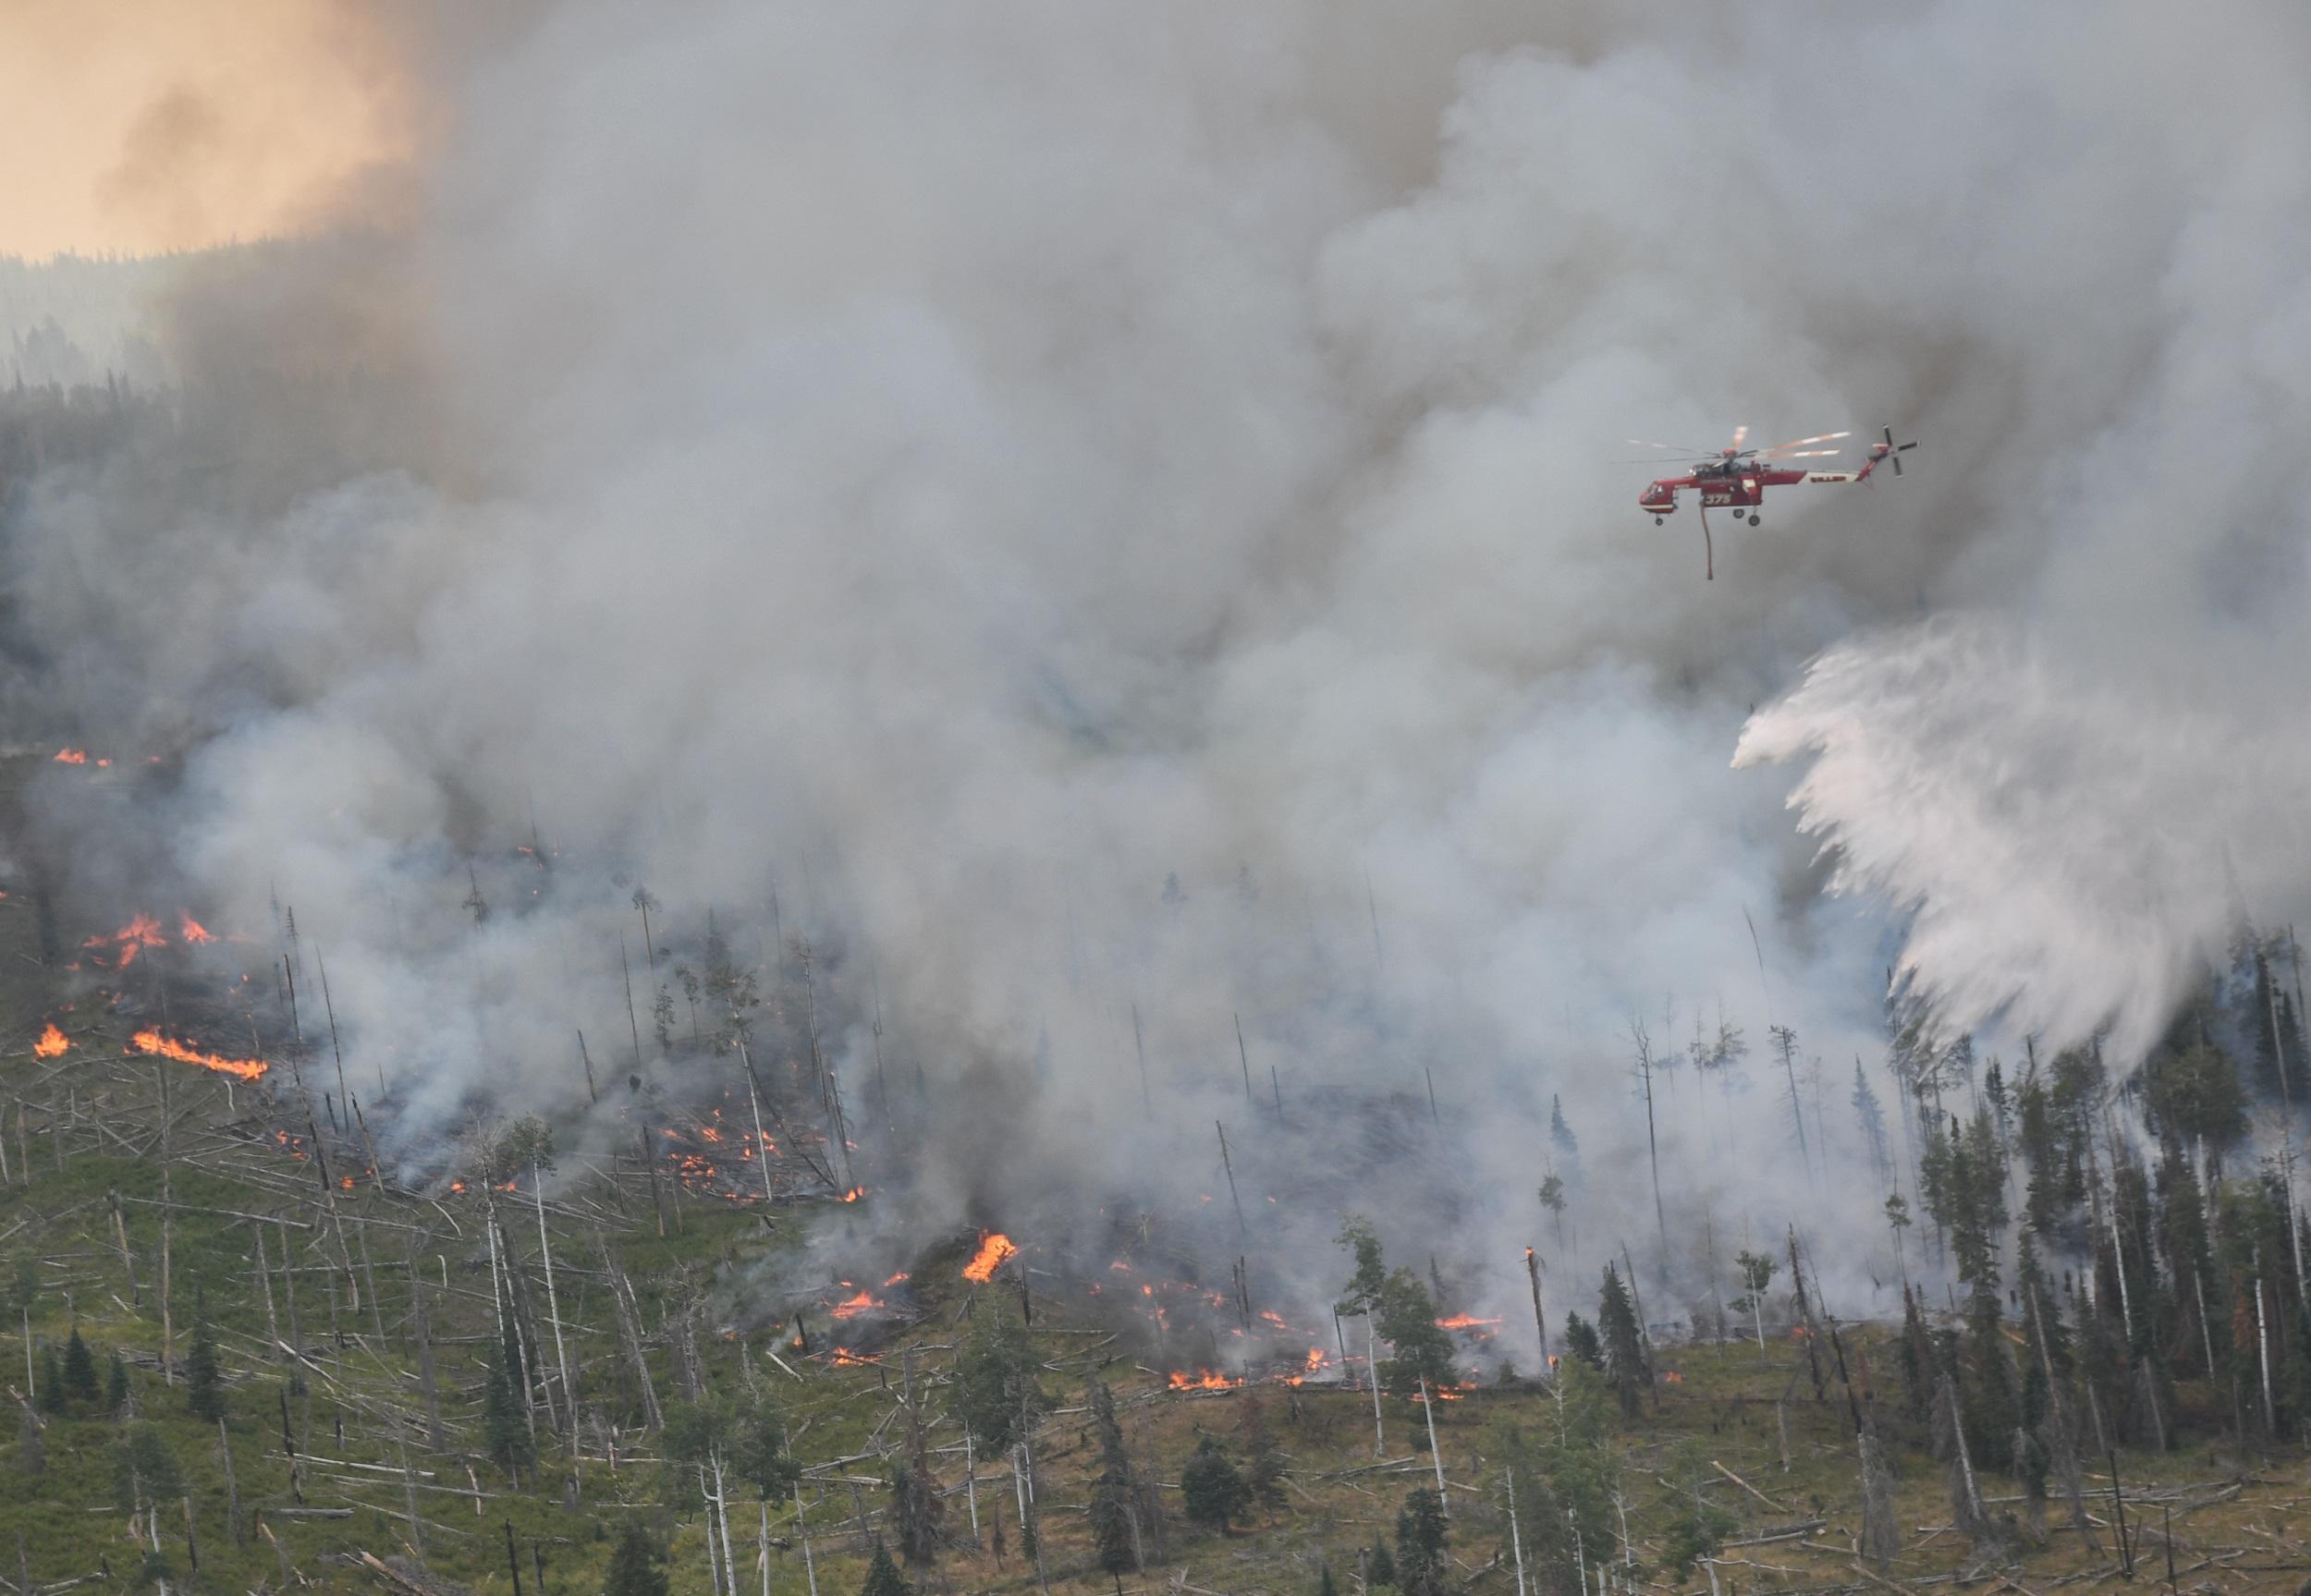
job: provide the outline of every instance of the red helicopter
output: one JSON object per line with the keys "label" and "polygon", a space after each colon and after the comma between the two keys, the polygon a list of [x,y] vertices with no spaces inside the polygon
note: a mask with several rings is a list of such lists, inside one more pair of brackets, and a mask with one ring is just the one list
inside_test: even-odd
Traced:
{"label": "red helicopter", "polygon": [[[1897,477],[1902,473],[1899,455],[1916,446],[1915,441],[1896,445],[1890,428],[1883,428],[1883,443],[1871,445],[1866,461],[1858,470],[1820,470],[1783,465],[1784,460],[1838,456],[1843,449],[1810,447],[1852,436],[1846,431],[1818,435],[1764,449],[1743,449],[1747,427],[1737,428],[1731,445],[1698,461],[1686,475],[1657,479],[1640,494],[1640,508],[1654,513],[1657,526],[1677,508],[1677,493],[1683,489],[1697,490],[1708,579],[1714,579],[1714,550],[1706,514],[1707,507],[1731,507],[1738,521],[1745,509],[1749,525],[1757,526],[1766,488],[1807,483],[1852,483],[1867,481],[1879,464],[1890,461]],[[1629,440],[1634,445],[1692,455],[1705,452],[1640,440]]]}

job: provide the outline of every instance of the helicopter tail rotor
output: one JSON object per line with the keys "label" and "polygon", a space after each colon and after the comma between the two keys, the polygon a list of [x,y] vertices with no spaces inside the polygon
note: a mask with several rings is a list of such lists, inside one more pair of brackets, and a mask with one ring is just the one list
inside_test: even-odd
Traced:
{"label": "helicopter tail rotor", "polygon": [[1898,477],[1904,473],[1900,454],[1917,447],[1916,440],[1896,445],[1890,426],[1882,428],[1883,442],[1871,449],[1871,463],[1873,467],[1879,462],[1889,463]]}

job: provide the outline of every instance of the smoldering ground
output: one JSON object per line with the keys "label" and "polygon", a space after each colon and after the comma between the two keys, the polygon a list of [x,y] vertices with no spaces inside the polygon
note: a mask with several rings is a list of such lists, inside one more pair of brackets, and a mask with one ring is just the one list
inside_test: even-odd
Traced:
{"label": "smoldering ground", "polygon": [[[2300,746],[2302,520],[2280,469],[2305,420],[2306,114],[2288,78],[2306,25],[2285,6],[2233,5],[2182,31],[2161,7],[1927,6],[1884,17],[1760,6],[1692,16],[1601,5],[1540,22],[1504,7],[702,7],[681,21],[579,3],[413,44],[445,111],[414,222],[378,246],[252,257],[246,281],[154,306],[194,415],[234,418],[25,488],[10,515],[8,583],[28,648],[17,713],[180,754],[183,774],[115,818],[55,796],[45,835],[88,881],[165,869],[226,922],[268,934],[275,892],[327,948],[348,1050],[392,1082],[412,1135],[489,1092],[511,1107],[581,1103],[568,1038],[627,1030],[617,952],[641,883],[693,941],[709,912],[766,968],[798,930],[834,948],[827,1024],[839,1073],[863,1081],[879,1000],[886,1047],[930,1092],[909,1167],[877,1172],[931,1216],[1069,1210],[1082,1194],[1187,1212],[1216,1191],[1216,1117],[1252,1130],[1272,1083],[1286,1124],[1252,1154],[1254,1214],[1313,1299],[1337,1282],[1326,1238],[1351,1200],[1416,1250],[1447,1214],[1478,1307],[1517,1302],[1554,1097],[1581,1136],[1581,1270],[1651,1230],[1646,1120],[1628,1078],[1632,1017],[1673,1055],[1722,1017],[1747,1029],[1746,1092],[1682,1078],[1655,1115],[1678,1228],[1774,1235],[1794,1215],[1857,1302],[1877,1242],[1808,1196],[1766,1029],[1794,1026],[1827,1184],[1862,1167],[1841,1081],[1880,1042],[1884,971],[1905,956],[1958,1022],[2142,1030],[2205,943],[2204,832],[2253,857],[2254,911],[2282,919],[2303,895],[2305,850],[2268,778],[2202,827],[2191,782],[2138,778],[2170,755],[2232,784],[2262,744]],[[1694,527],[1640,517],[1626,435],[1713,446],[1739,421],[1773,437],[1890,422],[1927,443],[1900,483],[1788,492],[1703,565]],[[1804,816],[1887,906],[1824,895],[1831,870],[1781,809],[1794,773],[1727,767],[1742,725],[1827,648],[1843,661],[1759,723],[1753,755],[1825,749]],[[1330,1184],[1368,1116],[1422,1113],[1437,1091],[1425,1152],[1397,1138]],[[533,826],[558,859],[551,887],[516,853]],[[2026,749],[2031,803],[1995,798]],[[1936,624],[1997,642],[1953,660]],[[2015,705],[2011,648],[2045,696]]]}

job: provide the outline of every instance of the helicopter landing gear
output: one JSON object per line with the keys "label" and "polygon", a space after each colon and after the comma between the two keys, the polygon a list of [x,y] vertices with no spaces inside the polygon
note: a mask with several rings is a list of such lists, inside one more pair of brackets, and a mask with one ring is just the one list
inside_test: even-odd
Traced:
{"label": "helicopter landing gear", "polygon": [[1760,524],[1760,517],[1755,513],[1751,513],[1747,518],[1748,524],[1755,527]]}
{"label": "helicopter landing gear", "polygon": [[1655,518],[1657,526],[1664,524],[1664,518],[1657,514]]}

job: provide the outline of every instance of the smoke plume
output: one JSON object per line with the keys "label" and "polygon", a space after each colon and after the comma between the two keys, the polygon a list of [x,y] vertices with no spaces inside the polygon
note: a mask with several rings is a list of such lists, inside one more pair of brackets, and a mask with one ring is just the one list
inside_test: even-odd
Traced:
{"label": "smoke plume", "polygon": [[[1488,6],[702,6],[667,15],[581,0],[411,42],[440,109],[408,214],[189,269],[150,312],[186,398],[172,443],[32,481],[9,514],[6,582],[29,643],[11,698],[23,728],[181,757],[181,779],[116,807],[53,793],[45,824],[90,896],[179,878],[218,920],[271,940],[276,898],[326,950],[350,1071],[388,1080],[410,1128],[450,1123],[478,1094],[582,1108],[569,1036],[626,1037],[618,940],[652,988],[631,894],[646,884],[685,942],[715,924],[766,970],[799,931],[823,949],[837,1068],[864,1095],[876,1070],[933,1083],[938,1125],[907,1174],[926,1213],[1065,1211],[1070,1191],[1226,1202],[1211,1122],[1230,1119],[1253,1219],[1320,1245],[1345,1205],[1384,1212],[1412,1247],[1448,1212],[1489,1294],[1516,1302],[1554,1096],[1583,1138],[1582,1277],[1654,1212],[1627,1068],[1632,1020],[1674,1059],[1723,1018],[1749,1032],[1745,1091],[1672,1073],[1657,1125],[1680,1212],[1771,1236],[1801,1206],[1786,1090],[1807,1105],[1814,1179],[1854,1163],[1843,1060],[1877,1057],[1889,962],[1968,1023],[2147,1039],[2225,915],[2225,849],[2259,917],[2300,903],[2304,536],[2285,461],[2310,423],[2311,293],[2300,273],[2311,159],[2295,8],[2238,3],[2178,30],[2164,7],[1925,5],[1885,13]],[[1900,481],[1783,491],[1703,569],[1695,525],[1641,516],[1628,435],[1715,448],[1741,422],[1759,440],[1889,424],[1925,442]],[[1354,1184],[1331,1162],[1398,1116]],[[1793,1078],[1765,1055],[1768,1024],[1796,1029]]]}

